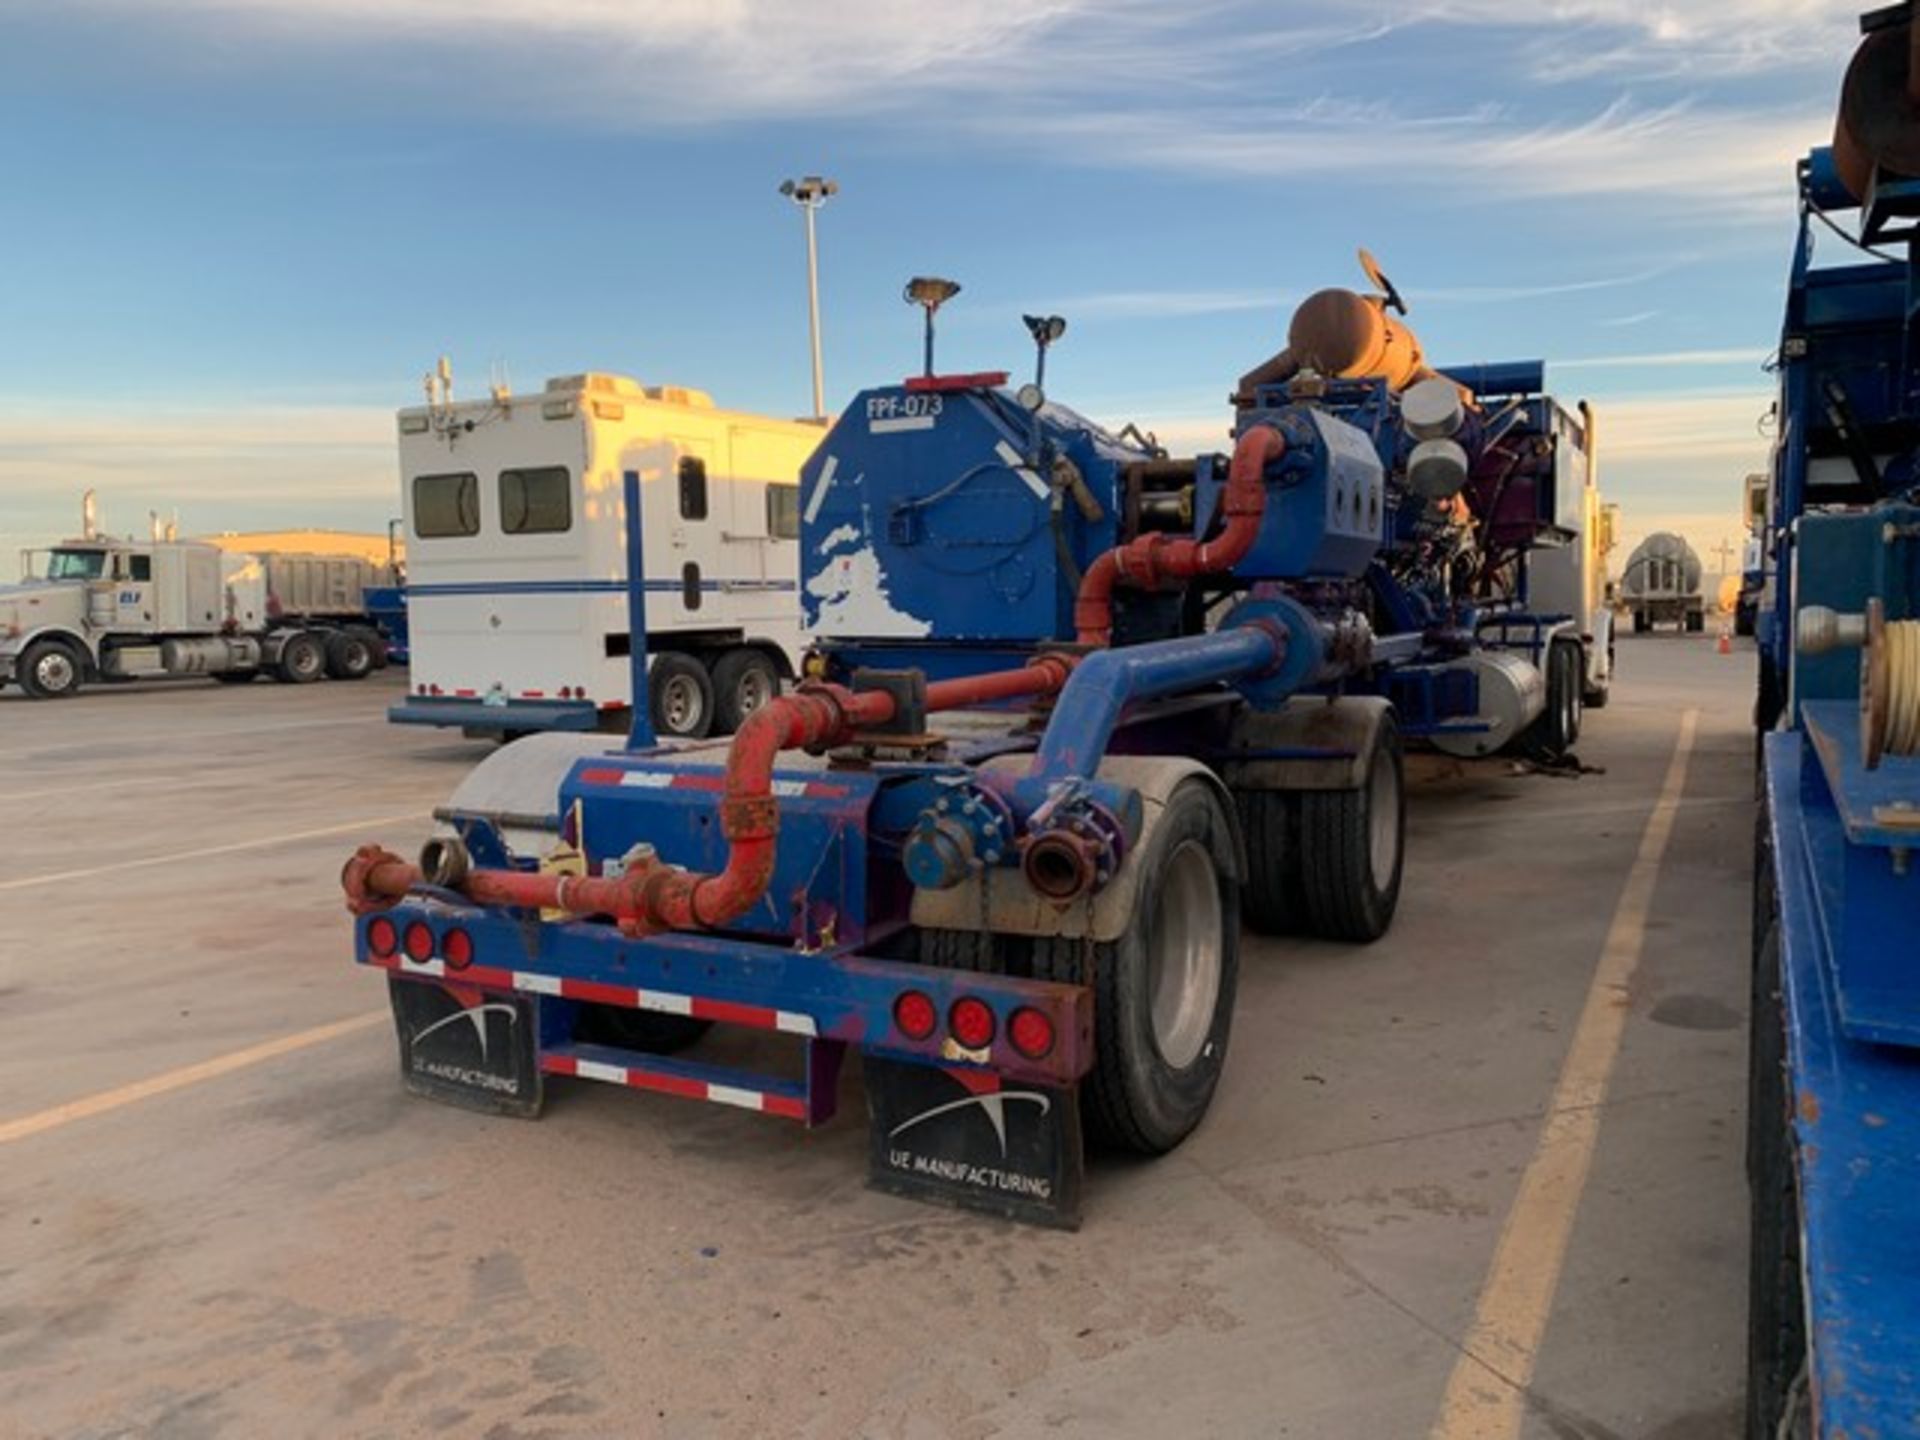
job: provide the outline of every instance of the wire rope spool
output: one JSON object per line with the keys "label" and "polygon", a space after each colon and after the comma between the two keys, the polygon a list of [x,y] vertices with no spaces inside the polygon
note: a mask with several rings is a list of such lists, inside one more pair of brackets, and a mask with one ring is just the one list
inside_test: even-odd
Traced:
{"label": "wire rope spool", "polygon": [[1885,755],[1904,757],[1920,753],[1920,620],[1886,620],[1883,602],[1876,596],[1867,602],[1861,685],[1861,742],[1866,768],[1875,769]]}

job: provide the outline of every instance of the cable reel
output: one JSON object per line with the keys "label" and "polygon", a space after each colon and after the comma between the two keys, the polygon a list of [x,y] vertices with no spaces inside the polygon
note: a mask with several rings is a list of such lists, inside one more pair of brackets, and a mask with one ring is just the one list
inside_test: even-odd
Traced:
{"label": "cable reel", "polygon": [[1908,757],[1920,754],[1920,620],[1887,620],[1882,598],[1868,598],[1862,614],[1842,614],[1823,606],[1806,606],[1797,618],[1797,647],[1802,655],[1817,655],[1841,648],[1861,648],[1860,735],[1864,767],[1876,769],[1885,756]]}

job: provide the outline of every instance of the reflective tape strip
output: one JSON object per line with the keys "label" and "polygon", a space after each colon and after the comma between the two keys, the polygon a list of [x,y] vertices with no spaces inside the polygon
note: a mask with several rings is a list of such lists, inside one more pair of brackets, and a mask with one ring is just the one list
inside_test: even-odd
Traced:
{"label": "reflective tape strip", "polygon": [[804,516],[805,521],[809,526],[815,522],[824,502],[827,493],[833,484],[837,469],[838,460],[836,455],[829,455],[823,465],[820,478],[808,500]]}
{"label": "reflective tape strip", "polygon": [[528,972],[513,972],[513,987],[518,990],[534,993],[558,996],[562,993],[562,981],[557,977]]}
{"label": "reflective tape strip", "polygon": [[1047,499],[1048,491],[1045,483],[1034,470],[1027,466],[1024,457],[1010,444],[1003,440],[996,443],[996,453],[1022,480],[1038,499]]}
{"label": "reflective tape strip", "polygon": [[776,1011],[776,1029],[783,1032],[808,1036],[817,1036],[817,1026],[811,1016],[794,1012]]}
{"label": "reflective tape strip", "polygon": [[686,1016],[693,1015],[693,997],[662,992],[640,990],[635,992],[638,1008]]}

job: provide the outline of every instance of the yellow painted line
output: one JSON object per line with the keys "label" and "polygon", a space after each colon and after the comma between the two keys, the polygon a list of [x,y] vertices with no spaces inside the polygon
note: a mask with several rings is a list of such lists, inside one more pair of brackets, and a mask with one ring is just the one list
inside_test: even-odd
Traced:
{"label": "yellow painted line", "polygon": [[0,1145],[21,1140],[177,1090],[217,1078],[367,1028],[387,1018],[387,1011],[381,1010],[305,1030],[9,1121],[0,1123]]}
{"label": "yellow painted line", "polygon": [[1478,1300],[1474,1320],[1453,1370],[1429,1440],[1514,1440],[1519,1434],[1536,1357],[1549,1320],[1577,1210],[1589,1176],[1602,1112],[1629,1014],[1629,987],[1644,950],[1647,923],[1658,875],[1680,805],[1699,714],[1691,708],[1683,713],[1670,765],[1606,935],[1603,949],[1532,1158],[1521,1180]]}
{"label": "yellow painted line", "polygon": [[381,826],[421,821],[427,817],[415,811],[399,815],[376,817],[311,830],[282,833],[255,839],[120,861],[103,865],[0,881],[0,893],[107,875],[117,875],[132,870],[269,848],[294,842],[370,831]]}

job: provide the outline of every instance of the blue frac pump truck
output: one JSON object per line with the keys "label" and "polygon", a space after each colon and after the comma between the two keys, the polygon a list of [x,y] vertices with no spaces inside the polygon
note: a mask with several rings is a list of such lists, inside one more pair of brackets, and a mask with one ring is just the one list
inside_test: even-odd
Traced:
{"label": "blue frac pump truck", "polygon": [[[1920,324],[1920,77],[1911,4],[1871,13],[1843,90],[1834,146],[1816,150],[1798,166],[1800,220],[1779,357],[1779,419],[1765,515],[1765,582],[1757,617],[1763,811],[1758,829],[1748,1164],[1752,1195],[1749,1436],[1920,1436],[1920,888],[1912,858],[1920,839]],[[1842,263],[1815,266],[1816,240]]]}
{"label": "blue frac pump truck", "polygon": [[[417,863],[366,845],[343,872],[359,962],[388,971],[405,1079],[415,1091],[500,1112],[535,1114],[549,1076],[582,1078],[738,1106],[816,1125],[833,1115],[845,1051],[862,1055],[875,1185],[1044,1223],[1078,1223],[1084,1133],[1150,1155],[1176,1147],[1207,1112],[1228,1051],[1242,928],[1371,942],[1391,925],[1402,878],[1402,744],[1417,740],[1470,756],[1511,748],[1551,761],[1575,742],[1595,642],[1585,615],[1539,612],[1529,601],[1530,560],[1574,540],[1562,516],[1592,483],[1587,423],[1546,396],[1538,362],[1434,371],[1370,258],[1376,293],[1322,290],[1295,312],[1287,348],[1241,382],[1230,454],[1175,458],[1135,431],[1113,435],[1045,395],[1045,366],[1064,321],[1030,316],[1035,379],[934,371],[934,313],[959,287],[919,278],[906,296],[925,310],[925,373],[857,395],[803,469],[801,588],[812,647],[802,682],[749,718],[731,741],[658,745],[639,702],[628,743],[560,735],[528,737],[488,757],[459,788]],[[749,1071],[680,1052],[712,1023],[767,1031],[764,1065]],[[640,591],[639,473],[625,476],[630,575]]]}

